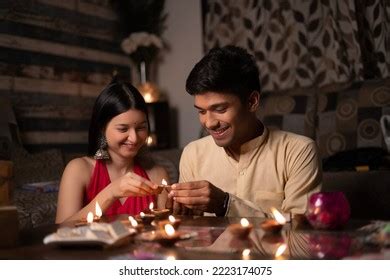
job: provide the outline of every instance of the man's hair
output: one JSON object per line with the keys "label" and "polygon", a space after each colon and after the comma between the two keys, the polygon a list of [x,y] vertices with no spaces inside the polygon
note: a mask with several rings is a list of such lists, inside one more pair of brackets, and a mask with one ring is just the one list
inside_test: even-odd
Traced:
{"label": "man's hair", "polygon": [[199,61],[194,67],[190,73],[186,81],[186,91],[191,95],[195,95],[202,94],[206,92],[213,92],[233,94],[239,97],[241,101],[245,102],[253,91],[260,91],[259,71],[253,56],[250,55],[245,49],[234,46],[227,46],[220,48],[214,48]]}

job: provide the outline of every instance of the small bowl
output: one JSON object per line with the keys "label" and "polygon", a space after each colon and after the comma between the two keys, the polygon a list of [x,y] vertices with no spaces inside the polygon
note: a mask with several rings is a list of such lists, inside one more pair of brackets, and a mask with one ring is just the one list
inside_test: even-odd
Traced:
{"label": "small bowl", "polygon": [[233,224],[228,227],[228,228],[232,235],[240,239],[244,239],[248,238],[249,235],[253,228],[253,226],[254,225],[250,224],[246,227],[244,227],[240,224]]}
{"label": "small bowl", "polygon": [[145,213],[145,215],[144,216],[138,215],[136,216],[136,220],[139,221],[140,221],[144,224],[142,225],[149,225],[155,220],[156,216],[155,214],[149,213]]}
{"label": "small bowl", "polygon": [[265,231],[267,233],[271,234],[275,234],[280,233],[281,229],[283,228],[283,224],[279,224],[276,220],[270,219],[268,219],[266,220],[260,224],[261,229]]}
{"label": "small bowl", "polygon": [[166,247],[170,247],[174,246],[177,241],[181,240],[181,234],[178,232],[176,232],[172,235],[167,235],[163,233],[161,233],[157,234],[154,240],[154,241],[159,243],[161,246]]}
{"label": "small bowl", "polygon": [[169,209],[151,209],[150,212],[155,215],[156,219],[160,220],[165,219],[167,219],[170,214],[171,214],[171,210]]}

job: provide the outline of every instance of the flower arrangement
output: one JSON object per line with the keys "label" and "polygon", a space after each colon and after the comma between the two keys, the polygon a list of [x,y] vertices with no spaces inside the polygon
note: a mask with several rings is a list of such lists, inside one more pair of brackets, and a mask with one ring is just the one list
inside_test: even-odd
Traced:
{"label": "flower arrangement", "polygon": [[122,41],[121,46],[122,50],[127,54],[129,54],[131,58],[134,62],[138,64],[142,62],[150,62],[154,59],[157,54],[159,49],[163,48],[163,43],[161,39],[155,34],[144,32],[135,32],[132,33]]}

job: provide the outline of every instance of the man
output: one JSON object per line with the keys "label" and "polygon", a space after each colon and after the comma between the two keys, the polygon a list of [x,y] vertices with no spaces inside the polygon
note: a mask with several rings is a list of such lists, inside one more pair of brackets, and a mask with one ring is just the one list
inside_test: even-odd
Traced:
{"label": "man", "polygon": [[180,183],[174,184],[169,195],[175,203],[194,210],[213,213],[219,216],[249,216],[263,217],[270,213],[270,208],[274,207],[287,214],[302,214],[306,211],[307,199],[310,194],[319,190],[321,183],[321,171],[314,141],[306,137],[282,131],[269,131],[256,116],[260,101],[260,92],[259,71],[253,57],[242,48],[231,46],[213,49],[194,66],[185,83],[187,92],[194,96],[194,106],[198,110],[200,122],[210,135],[189,144],[184,149],[180,163]]}

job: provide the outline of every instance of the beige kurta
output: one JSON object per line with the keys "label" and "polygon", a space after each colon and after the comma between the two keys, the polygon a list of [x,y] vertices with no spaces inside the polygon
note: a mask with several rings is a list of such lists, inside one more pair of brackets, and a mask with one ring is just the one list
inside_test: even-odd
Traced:
{"label": "beige kurta", "polygon": [[320,190],[322,179],[321,165],[318,157],[315,142],[309,138],[295,134],[282,131],[269,131],[266,127],[264,133],[260,136],[249,141],[241,147],[241,153],[239,161],[234,160],[224,149],[216,145],[212,137],[208,136],[188,144],[183,151],[180,163],[180,182],[206,180],[221,189],[229,193],[230,199],[226,216],[253,217],[261,217],[270,212],[270,207],[275,207],[285,213],[302,214],[306,211],[308,196],[312,193]]}

